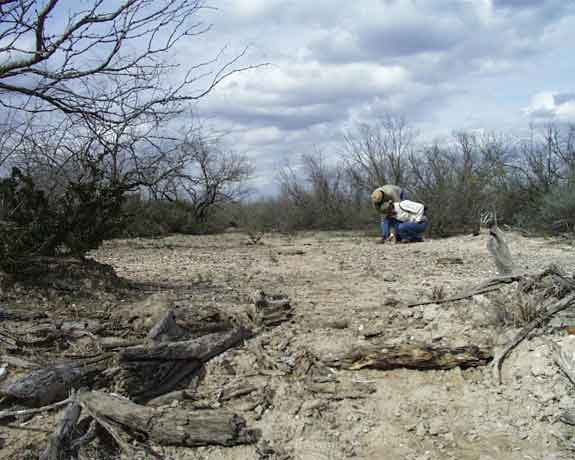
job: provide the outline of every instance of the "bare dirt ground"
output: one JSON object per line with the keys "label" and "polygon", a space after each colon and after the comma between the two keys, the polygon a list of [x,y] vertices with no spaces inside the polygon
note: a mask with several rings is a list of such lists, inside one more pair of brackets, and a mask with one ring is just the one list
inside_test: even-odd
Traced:
{"label": "bare dirt ground", "polygon": [[[96,315],[106,311],[125,337],[142,338],[168,306],[191,309],[201,306],[214,307],[241,316],[252,302],[255,291],[288,295],[295,310],[294,319],[266,331],[210,361],[196,392],[245,418],[249,427],[262,430],[259,444],[235,447],[157,448],[166,459],[182,460],[251,459],[329,459],[482,460],[573,459],[572,443],[573,429],[559,419],[564,410],[575,407],[575,389],[553,361],[548,338],[574,354],[575,338],[565,326],[575,325],[568,312],[518,346],[503,365],[503,386],[494,383],[491,367],[422,371],[402,369],[384,371],[370,369],[340,370],[321,365],[342,350],[350,350],[367,343],[406,344],[419,342],[448,347],[468,345],[491,347],[504,342],[516,331],[508,314],[517,300],[509,287],[500,292],[455,302],[408,308],[407,303],[454,294],[496,274],[485,247],[485,236],[464,236],[404,245],[375,245],[375,239],[358,233],[324,232],[292,236],[266,235],[261,245],[249,245],[247,236],[238,232],[215,236],[175,236],[159,239],[113,240],[92,255],[97,261],[112,265],[120,276],[155,288],[134,296],[100,296],[97,300],[61,302],[54,307],[47,299],[43,307],[59,312],[73,308]],[[575,273],[574,247],[564,240],[531,238],[512,233],[506,236],[519,271],[537,271],[554,262],[570,273]],[[0,437],[4,442],[0,458],[24,458],[15,454],[45,439],[53,424],[53,413],[45,413],[29,421],[0,427]],[[221,393],[240,384],[251,386],[252,391],[226,400]],[[187,400],[171,402],[170,407],[186,408]]]}

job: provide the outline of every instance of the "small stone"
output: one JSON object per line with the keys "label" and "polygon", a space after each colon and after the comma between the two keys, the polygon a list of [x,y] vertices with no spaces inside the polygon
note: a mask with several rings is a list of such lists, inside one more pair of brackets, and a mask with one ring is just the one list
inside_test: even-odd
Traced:
{"label": "small stone", "polygon": [[429,424],[429,428],[428,431],[430,435],[435,436],[444,433],[448,431],[443,425],[441,421],[436,419],[432,419]]}
{"label": "small stone", "polygon": [[427,428],[423,422],[420,423],[416,425],[416,435],[420,437],[424,437],[427,433]]}

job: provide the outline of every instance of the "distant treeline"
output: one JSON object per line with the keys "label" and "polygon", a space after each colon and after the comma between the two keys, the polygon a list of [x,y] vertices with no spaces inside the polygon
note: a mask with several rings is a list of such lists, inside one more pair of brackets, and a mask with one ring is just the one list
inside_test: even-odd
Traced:
{"label": "distant treeline", "polygon": [[216,232],[232,224],[250,231],[269,231],[290,232],[306,230],[361,229],[375,228],[379,220],[370,203],[370,194],[377,186],[387,183],[398,184],[406,190],[409,198],[426,203],[430,220],[429,233],[435,236],[446,236],[476,230],[482,210],[495,211],[500,224],[533,232],[572,233],[575,226],[575,127],[551,125],[530,131],[526,139],[497,134],[456,133],[446,141],[423,145],[417,142],[416,132],[401,118],[387,117],[382,123],[363,125],[346,134],[340,152],[318,152],[302,155],[298,163],[286,166],[278,173],[279,193],[277,197],[218,203],[204,222],[195,221],[185,202],[178,204],[144,200],[130,201],[127,210],[142,207],[140,211],[130,213],[136,217],[127,228],[127,235],[160,234],[166,232]]}

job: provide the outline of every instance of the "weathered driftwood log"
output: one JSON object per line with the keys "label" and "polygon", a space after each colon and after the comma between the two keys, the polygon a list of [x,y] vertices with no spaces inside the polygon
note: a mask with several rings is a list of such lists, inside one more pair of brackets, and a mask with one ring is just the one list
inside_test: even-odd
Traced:
{"label": "weathered driftwood log", "polygon": [[492,351],[472,345],[450,348],[416,344],[409,344],[405,345],[372,345],[360,347],[342,356],[333,358],[326,358],[324,361],[327,366],[353,370],[368,368],[386,370],[401,368],[424,370],[438,369],[443,370],[458,367],[465,368],[481,366],[487,364],[492,358]]}
{"label": "weathered driftwood log", "polygon": [[239,345],[247,338],[251,337],[251,332],[244,328],[238,328],[230,331],[205,335],[193,340],[174,342],[158,342],[126,348],[120,351],[119,358],[122,374],[120,378],[120,384],[123,390],[137,401],[142,402],[179,389],[187,387],[196,373],[202,368],[203,363],[231,348]]}
{"label": "weathered driftwood log", "polygon": [[293,316],[294,312],[289,300],[286,296],[276,295],[278,296],[269,296],[262,291],[258,291],[254,296],[254,301],[248,310],[248,315],[251,321],[257,326],[270,327],[276,326],[286,321],[290,320]]}
{"label": "weathered driftwood log", "polygon": [[229,446],[256,442],[259,436],[259,431],[247,429],[244,418],[224,410],[209,410],[193,412],[173,408],[168,411],[142,406],[127,400],[118,398],[99,392],[87,392],[79,396],[80,404],[92,415],[97,419],[105,420],[118,429],[128,430],[130,434],[136,433],[160,445],[171,445],[192,447],[210,445],[218,445]]}
{"label": "weathered driftwood log", "polygon": [[494,221],[489,230],[489,238],[487,243],[487,247],[494,260],[497,270],[498,275],[510,275],[514,270],[515,266],[508,246],[505,240],[503,233],[499,228],[496,221]]}
{"label": "weathered driftwood log", "polygon": [[40,407],[66,399],[70,390],[93,381],[94,376],[105,369],[112,355],[103,355],[91,360],[77,361],[42,369],[35,370],[0,389],[0,394],[4,396],[18,400],[27,406]]}
{"label": "weathered driftwood log", "polygon": [[56,429],[49,438],[48,445],[39,458],[39,460],[64,460],[76,458],[76,450],[72,445],[72,441],[76,433],[76,424],[81,413],[81,407],[74,398],[63,413],[57,425]]}

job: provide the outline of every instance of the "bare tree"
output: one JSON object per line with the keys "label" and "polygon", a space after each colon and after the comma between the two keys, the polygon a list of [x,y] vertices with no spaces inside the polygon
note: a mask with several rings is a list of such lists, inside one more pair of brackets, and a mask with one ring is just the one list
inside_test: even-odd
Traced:
{"label": "bare tree", "polygon": [[196,221],[201,223],[206,221],[213,210],[224,204],[238,201],[246,196],[250,192],[247,183],[253,172],[253,167],[246,156],[224,150],[215,142],[211,142],[200,136],[194,136],[186,139],[176,147],[177,155],[168,157],[173,161],[167,163],[173,167],[150,188],[155,197],[172,201],[179,200],[184,200],[189,203]]}
{"label": "bare tree", "polygon": [[210,29],[199,18],[200,11],[209,8],[203,0],[125,0],[117,1],[95,0],[68,2],[61,0],[1,0],[0,5],[0,104],[5,107],[34,113],[54,111],[114,123],[120,123],[143,114],[155,117],[180,110],[180,103],[203,97],[227,76],[241,69],[235,67],[241,54],[222,64],[217,64],[220,56],[194,64],[185,69],[179,81],[167,79],[180,71],[178,64],[170,60],[169,51],[185,38],[201,35]]}
{"label": "bare tree", "polygon": [[[0,256],[4,270],[16,270],[18,258],[72,253],[79,256],[98,245],[123,225],[122,207],[126,192],[143,188],[155,189],[169,179],[189,175],[190,155],[183,153],[178,140],[166,135],[166,125],[189,107],[186,103],[202,98],[227,76],[248,68],[238,66],[243,53],[224,61],[224,50],[216,56],[181,68],[170,53],[186,39],[203,34],[210,29],[199,20],[202,10],[209,8],[203,0],[89,0],[79,2],[65,2],[61,0],[0,0],[0,104],[6,109],[0,117],[0,164],[6,171],[12,168],[12,174],[0,179]],[[220,177],[219,181],[233,180],[228,174],[241,163],[229,155],[219,170],[210,156],[202,159],[205,175]],[[211,182],[205,184],[209,203],[214,203],[227,191]],[[205,216],[204,205],[198,204],[198,213]]]}
{"label": "bare tree", "polygon": [[355,190],[349,179],[348,171],[342,162],[330,163],[321,151],[317,151],[313,154],[303,154],[297,167],[288,164],[278,172],[278,179],[281,189],[281,196],[284,201],[283,208],[283,218],[290,218],[292,222],[284,222],[280,227],[301,229],[314,228],[332,229],[353,227],[357,223],[357,219],[361,206],[357,206]]}
{"label": "bare tree", "polygon": [[359,185],[367,191],[386,183],[399,184],[405,186],[408,178],[407,165],[409,153],[413,150],[418,133],[407,121],[405,117],[386,113],[381,120],[371,124],[362,124],[345,134],[344,138],[345,144],[345,156],[349,165],[355,172],[354,176]]}

